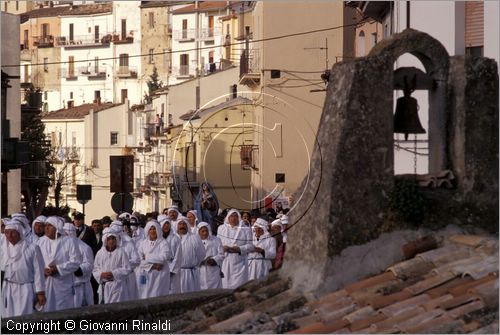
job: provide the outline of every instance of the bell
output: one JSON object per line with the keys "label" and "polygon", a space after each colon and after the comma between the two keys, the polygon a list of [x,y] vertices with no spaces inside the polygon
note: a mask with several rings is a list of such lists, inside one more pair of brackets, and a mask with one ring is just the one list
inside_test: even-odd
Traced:
{"label": "bell", "polygon": [[398,98],[394,118],[394,133],[403,133],[405,136],[405,140],[408,140],[408,134],[422,134],[426,133],[425,129],[421,125],[418,115],[418,105],[416,99],[408,95]]}

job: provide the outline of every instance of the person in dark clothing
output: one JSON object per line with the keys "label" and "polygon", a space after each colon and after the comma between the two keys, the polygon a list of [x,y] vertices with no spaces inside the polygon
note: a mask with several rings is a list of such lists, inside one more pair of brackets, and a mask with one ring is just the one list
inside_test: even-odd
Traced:
{"label": "person in dark clothing", "polygon": [[96,237],[94,231],[88,226],[84,224],[84,213],[75,212],[73,215],[73,224],[75,224],[77,237],[87,244],[92,250],[95,257],[98,250]]}

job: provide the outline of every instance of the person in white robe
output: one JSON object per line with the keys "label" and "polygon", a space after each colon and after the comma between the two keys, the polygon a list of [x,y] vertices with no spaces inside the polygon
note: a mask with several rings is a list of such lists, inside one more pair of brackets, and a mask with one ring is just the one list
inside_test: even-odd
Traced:
{"label": "person in white robe", "polygon": [[140,262],[140,258],[135,244],[132,239],[124,230],[122,221],[113,221],[110,226],[111,231],[119,235],[120,237],[120,247],[126,254],[128,258],[131,271],[128,276],[127,280],[128,294],[127,300],[134,300],[139,298],[139,294],[138,290],[135,270],[139,266]]}
{"label": "person in white robe", "polygon": [[248,254],[249,272],[249,280],[258,279],[267,276],[272,266],[272,261],[276,256],[276,240],[268,233],[268,222],[262,218],[258,218],[253,226],[253,240],[254,250]]}
{"label": "person in white robe", "polygon": [[47,218],[46,216],[40,215],[33,220],[32,225],[32,241],[33,243],[37,243],[40,237],[44,236],[44,228],[45,222]]}
{"label": "person in white robe", "polygon": [[164,240],[159,223],[155,220],[151,220],[146,224],[145,229],[148,237],[139,243],[138,251],[141,262],[136,271],[138,282],[139,294],[141,299],[168,295],[170,287],[170,269],[168,263],[172,256],[169,244]]}
{"label": "person in white robe", "polygon": [[76,227],[71,223],[65,223],[63,227],[66,236],[74,240],[78,247],[82,256],[82,261],[78,268],[74,273],[74,307],[81,307],[95,304],[94,303],[92,287],[90,281],[92,274],[94,263],[94,258],[92,249],[85,243],[76,236]]}
{"label": "person in white robe", "polygon": [[130,220],[130,225],[132,233],[132,237],[131,237],[137,248],[139,242],[145,238],[145,234],[144,229],[139,225],[139,221],[136,215],[132,214]]}
{"label": "person in white robe", "polygon": [[43,266],[43,259],[38,245],[30,243],[24,240],[24,233],[21,223],[14,219],[8,221],[5,226],[5,240],[1,247],[0,264],[0,269],[2,274],[1,311],[0,315],[4,318],[32,314],[34,310],[34,305],[38,309],[42,309],[46,302],[45,291],[45,280]]}
{"label": "person in white robe", "polygon": [[120,247],[120,234],[113,232],[109,227],[103,230],[103,247],[97,252],[94,264],[93,276],[99,284],[99,304],[104,304],[120,302],[128,300],[128,293],[127,280],[128,276],[131,272],[127,254]]}
{"label": "person in white robe", "polygon": [[177,206],[173,205],[175,206],[172,206],[168,209],[167,214],[172,228],[174,232],[177,232],[177,223],[180,216],[182,216],[182,215],[179,211]]}
{"label": "person in white robe", "polygon": [[182,260],[180,274],[181,293],[200,291],[200,268],[201,263],[205,258],[206,252],[203,244],[198,234],[190,233],[189,220],[185,217],[179,217],[177,227],[177,232],[181,239],[182,256]]}
{"label": "person in white robe", "polygon": [[64,235],[63,226],[64,221],[61,217],[49,216],[45,223],[45,235],[38,240],[38,244],[41,250],[44,262],[44,272],[46,279],[46,287],[45,291],[47,300],[44,310],[46,312],[62,310],[74,307],[74,273],[79,267],[82,262],[82,255],[75,241]]}
{"label": "person in white robe", "polygon": [[200,222],[198,225],[198,233],[205,248],[206,257],[202,262],[200,268],[200,287],[202,290],[207,289],[211,289],[222,288],[221,266],[224,259],[224,252],[222,243],[218,237],[212,235],[210,225],[206,222]]}
{"label": "person in white robe", "polygon": [[224,224],[218,227],[217,236],[221,240],[225,254],[224,260],[222,264],[222,271],[223,275],[222,284],[223,288],[228,288],[233,289],[245,284],[248,280],[248,273],[247,254],[253,250],[252,235],[251,229],[241,224],[241,216],[238,210],[232,209],[227,214],[224,221]]}
{"label": "person in white robe", "polygon": [[199,222],[198,219],[197,211],[195,210],[190,210],[186,215],[187,219],[189,220],[189,224],[190,232],[193,233],[197,234],[198,228],[197,226]]}
{"label": "person in white robe", "polygon": [[16,213],[12,214],[12,219],[16,219],[21,222],[23,227],[24,233],[24,240],[28,242],[29,243],[37,243],[34,240],[33,234],[31,228],[30,222],[25,213],[21,212]]}
{"label": "person in white robe", "polygon": [[181,240],[179,236],[171,229],[171,225],[169,220],[166,215],[159,215],[158,217],[161,221],[159,222],[161,226],[163,234],[163,237],[169,245],[172,255],[169,261],[170,277],[170,285],[169,294],[176,294],[181,293],[180,286],[180,272],[182,260],[182,255]]}

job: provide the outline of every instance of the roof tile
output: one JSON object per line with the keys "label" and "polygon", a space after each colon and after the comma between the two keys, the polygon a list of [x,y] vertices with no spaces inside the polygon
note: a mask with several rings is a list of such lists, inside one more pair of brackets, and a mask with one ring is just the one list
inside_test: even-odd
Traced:
{"label": "roof tile", "polygon": [[443,302],[439,305],[439,307],[446,310],[454,308],[461,305],[480,299],[478,298],[480,297],[475,294],[469,293],[467,293],[460,296],[454,298],[450,300]]}
{"label": "roof tile", "polygon": [[478,295],[481,299],[488,307],[493,308],[498,308],[499,298],[499,282],[498,277],[497,279],[489,281],[477,286],[472,288],[468,290],[468,293],[474,294]]}
{"label": "roof tile", "polygon": [[374,331],[379,332],[391,331],[393,329],[394,325],[398,323],[408,319],[425,312],[425,310],[421,307],[414,306],[410,308],[399,314],[385,319],[379,322],[372,324],[371,327]]}
{"label": "roof tile", "polygon": [[461,321],[455,320],[445,313],[445,314],[433,319],[426,322],[422,322],[414,327],[407,328],[407,332],[416,334],[417,333],[426,333],[428,334],[433,333],[438,334],[453,333],[452,329],[454,329],[458,326],[462,325]]}
{"label": "roof tile", "polygon": [[473,247],[475,247],[479,246],[486,241],[492,239],[489,237],[474,235],[454,235],[447,238],[451,241],[458,244],[461,244]]}
{"label": "roof tile", "polygon": [[350,323],[354,323],[356,321],[365,319],[372,316],[376,315],[378,313],[370,306],[366,306],[364,307],[352,312],[344,317],[342,318],[346,320]]}
{"label": "roof tile", "polygon": [[422,294],[405,300],[380,309],[379,312],[382,313],[388,317],[396,316],[414,308],[416,306],[418,306],[431,300],[429,296],[425,294]]}
{"label": "roof tile", "polygon": [[396,279],[396,277],[394,273],[388,271],[373,277],[368,278],[364,280],[351,284],[345,287],[346,292],[349,294],[355,291],[370,287],[387,281]]}
{"label": "roof tile", "polygon": [[494,280],[498,277],[496,273],[493,273],[489,274],[489,275],[479,279],[478,280],[474,280],[468,283],[463,284],[463,285],[452,288],[451,287],[449,291],[452,295],[457,296],[464,294],[470,289],[477,286],[492,280]]}
{"label": "roof tile", "polygon": [[436,274],[443,273],[450,271],[452,271],[458,274],[462,274],[461,269],[462,271],[463,267],[467,266],[476,262],[480,262],[483,258],[479,255],[475,255],[470,257],[462,259],[458,259],[450,263],[447,263],[436,268],[432,270],[432,273]]}
{"label": "roof tile", "polygon": [[440,309],[436,309],[423,313],[420,314],[401,322],[394,326],[401,331],[405,332],[406,331],[410,328],[412,328],[421,323],[426,322],[427,322],[440,316],[444,314],[444,311]]}
{"label": "roof tile", "polygon": [[396,264],[388,268],[388,271],[390,271],[399,278],[404,279],[411,277],[421,276],[422,275],[429,272],[434,266],[433,264],[424,260],[420,258],[412,258],[414,259],[407,260]]}
{"label": "roof tile", "polygon": [[453,244],[449,244],[443,247],[431,250],[416,255],[416,258],[420,258],[426,261],[436,264],[436,261],[442,258],[451,253],[456,253],[454,252],[461,253],[468,255],[470,254],[470,248],[462,245]]}
{"label": "roof tile", "polygon": [[449,294],[445,294],[445,295],[440,296],[424,303],[420,305],[427,311],[429,311],[436,308],[441,304],[454,298],[453,295]]}
{"label": "roof tile", "polygon": [[475,279],[481,278],[493,272],[498,271],[498,267],[499,259],[497,254],[492,256],[487,256],[481,260],[481,261],[464,266],[461,266],[454,268],[454,271],[458,272],[465,276],[466,275],[470,276]]}
{"label": "roof tile", "polygon": [[426,291],[447,282],[451,280],[457,276],[452,272],[444,272],[444,273],[436,275],[421,281],[409,287],[404,289],[408,291],[414,295],[416,295]]}
{"label": "roof tile", "polygon": [[376,297],[372,302],[371,300],[370,304],[374,309],[378,309],[383,307],[388,306],[394,303],[408,299],[408,298],[412,297],[412,294],[408,291],[403,290],[399,292],[384,296]]}
{"label": "roof tile", "polygon": [[473,281],[474,280],[470,277],[457,277],[437,287],[431,289],[425,292],[427,293],[430,297],[435,298],[439,297],[445,294],[450,292],[450,290],[455,288],[460,287]]}
{"label": "roof tile", "polygon": [[384,320],[388,318],[387,317],[380,313],[375,314],[377,315],[370,316],[364,319],[353,322],[349,327],[352,333],[353,332],[361,332],[361,330],[366,328],[373,324]]}
{"label": "roof tile", "polygon": [[470,313],[474,311],[479,310],[485,307],[485,304],[480,300],[475,300],[447,312],[452,318],[456,319],[466,314]]}

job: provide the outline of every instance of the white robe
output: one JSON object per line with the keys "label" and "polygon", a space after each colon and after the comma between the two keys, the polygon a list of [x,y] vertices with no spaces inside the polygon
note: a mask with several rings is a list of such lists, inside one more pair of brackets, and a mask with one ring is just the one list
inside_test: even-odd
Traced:
{"label": "white robe", "polygon": [[180,272],[180,285],[181,293],[200,291],[200,280],[199,265],[205,258],[205,248],[199,236],[191,233],[188,233],[184,235],[180,235],[181,239],[182,256],[182,260]]}
{"label": "white robe", "polygon": [[[128,300],[127,279],[131,271],[127,255],[119,246],[114,251],[110,252],[104,247],[97,252],[94,264],[93,276],[100,285],[98,290],[100,303],[111,303],[120,302]],[[113,281],[103,281],[100,275],[104,272],[112,272],[113,276]]]}
{"label": "white robe", "polygon": [[182,260],[182,255],[181,240],[179,236],[175,233],[172,230],[169,235],[165,240],[169,244],[172,255],[173,255],[169,261],[170,275],[170,287],[169,294],[176,294],[181,293],[180,282],[180,272]]}
{"label": "white robe", "polygon": [[124,233],[121,237],[121,243],[120,247],[126,254],[128,258],[131,271],[127,279],[127,287],[128,295],[127,300],[134,300],[139,298],[139,294],[137,284],[135,269],[139,266],[140,262],[140,258],[135,244],[133,240],[129,236]]}
{"label": "white robe", "polygon": [[74,307],[74,278],[73,274],[79,267],[82,262],[82,256],[75,240],[67,236],[60,236],[53,240],[49,239],[46,235],[38,239],[38,244],[41,250],[44,262],[44,269],[55,264],[59,273],[53,276],[46,277],[46,289],[45,291],[47,302],[43,310],[46,312],[62,310]]}
{"label": "white robe", "polygon": [[226,223],[218,227],[217,237],[219,237],[223,246],[239,246],[241,253],[225,253],[225,257],[222,266],[222,270],[224,277],[222,280],[222,284],[223,288],[228,288],[233,289],[245,284],[248,280],[248,273],[247,254],[253,250],[252,237],[252,233],[250,228],[241,226],[232,227]]}
{"label": "white robe", "polygon": [[[141,262],[136,271],[138,285],[139,295],[141,299],[168,295],[170,287],[170,270],[168,263],[172,256],[169,244],[163,239],[158,239],[152,244],[148,237],[139,244],[138,251]],[[161,270],[152,269],[153,264],[162,264],[163,266]],[[146,278],[141,279],[142,275]]]}
{"label": "white robe", "polygon": [[74,275],[74,280],[75,296],[74,294],[75,307],[79,307],[86,306],[94,304],[93,292],[92,287],[90,282],[94,265],[94,257],[92,249],[84,242],[78,238],[74,238],[82,255],[82,262],[80,265],[83,275],[78,277],[79,276]]}
{"label": "white robe", "polygon": [[253,246],[261,248],[264,250],[264,257],[261,253],[255,252],[251,252],[248,254],[249,274],[249,280],[258,279],[264,277],[268,275],[269,271],[272,267],[272,261],[276,256],[276,242],[274,238],[268,233],[264,233],[258,240],[254,235],[253,242]]}
{"label": "white robe", "polygon": [[221,268],[224,258],[224,253],[222,243],[218,237],[213,236],[209,236],[206,240],[202,240],[203,245],[204,244],[206,255],[205,259],[212,258],[218,265],[212,266],[205,264],[200,267],[200,286],[202,290],[207,289],[211,289],[222,288]]}
{"label": "white robe", "polygon": [[32,314],[35,301],[35,293],[45,291],[44,262],[39,247],[22,240],[17,243],[16,246],[8,245],[5,239],[2,244],[0,259],[0,269],[5,272],[2,290],[1,317],[4,318]]}

